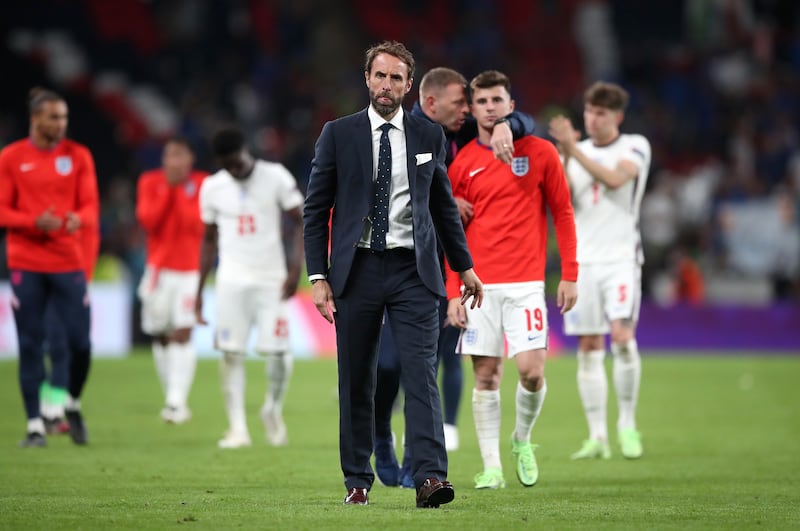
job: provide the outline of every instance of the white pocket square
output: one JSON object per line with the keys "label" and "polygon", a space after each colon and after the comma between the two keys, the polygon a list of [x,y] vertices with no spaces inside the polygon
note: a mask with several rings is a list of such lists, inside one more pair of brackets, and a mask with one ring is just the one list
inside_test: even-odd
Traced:
{"label": "white pocket square", "polygon": [[426,163],[432,160],[432,153],[418,153],[420,154],[416,154],[416,165],[421,165]]}

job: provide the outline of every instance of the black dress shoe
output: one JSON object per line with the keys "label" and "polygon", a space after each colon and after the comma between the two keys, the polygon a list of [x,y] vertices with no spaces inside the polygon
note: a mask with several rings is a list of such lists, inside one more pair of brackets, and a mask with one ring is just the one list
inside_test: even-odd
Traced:
{"label": "black dress shoe", "polygon": [[436,508],[443,504],[451,502],[454,498],[454,489],[452,484],[448,481],[441,481],[435,478],[428,478],[422,486],[417,489],[417,508]]}
{"label": "black dress shoe", "polygon": [[368,505],[368,492],[366,488],[350,488],[344,500],[343,504],[356,505]]}

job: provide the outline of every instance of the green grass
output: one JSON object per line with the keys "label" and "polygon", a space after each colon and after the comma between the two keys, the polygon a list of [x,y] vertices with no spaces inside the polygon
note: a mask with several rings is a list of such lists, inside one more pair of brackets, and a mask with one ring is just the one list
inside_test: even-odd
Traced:
{"label": "green grass", "polygon": [[[687,529],[787,529],[800,527],[800,412],[796,382],[800,373],[800,357],[645,357],[638,425],[644,435],[645,457],[635,463],[621,458],[616,447],[611,461],[571,462],[568,458],[585,436],[585,423],[576,390],[573,355],[548,361],[548,398],[534,434],[541,474],[538,486],[526,490],[517,483],[505,440],[513,425],[514,367],[508,364],[503,389],[503,449],[507,489],[489,492],[472,490],[472,477],[481,467],[470,409],[471,378],[469,369],[460,419],[461,449],[450,455],[450,478],[456,488],[456,501],[437,510],[415,510],[413,491],[374,486],[369,507],[343,507],[344,489],[338,462],[338,423],[335,361],[298,361],[285,412],[291,445],[278,449],[266,446],[257,414],[264,387],[263,363],[248,362],[247,404],[254,447],[241,450],[217,450],[216,441],[226,428],[215,360],[200,361],[191,399],[194,419],[185,426],[168,426],[159,421],[160,391],[150,357],[139,354],[123,360],[95,360],[83,407],[92,443],[86,448],[73,446],[66,436],[50,437],[47,449],[20,449],[15,446],[24,432],[24,417],[16,379],[16,362],[0,363],[0,448],[0,529],[405,529],[429,527],[455,529]],[[395,416],[396,433],[402,433],[402,418]]]}

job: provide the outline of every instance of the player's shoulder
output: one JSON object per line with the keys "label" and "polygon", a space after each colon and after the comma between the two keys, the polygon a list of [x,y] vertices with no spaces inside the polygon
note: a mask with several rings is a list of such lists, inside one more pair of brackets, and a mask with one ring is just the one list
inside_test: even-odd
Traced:
{"label": "player's shoulder", "polygon": [[153,168],[155,169],[144,170],[140,175],[138,180],[142,183],[149,183],[160,180],[165,179],[165,175],[163,169],[159,168]]}
{"label": "player's shoulder", "polygon": [[0,154],[3,158],[20,156],[18,155],[25,151],[29,148],[32,147],[29,140],[25,138],[10,143],[0,150]]}
{"label": "player's shoulder", "polygon": [[84,158],[92,158],[91,152],[87,146],[69,138],[64,138],[59,144],[57,148],[58,149],[69,154]]}
{"label": "player's shoulder", "polygon": [[651,146],[646,137],[640,134],[622,134],[621,137],[622,145],[625,151],[631,151],[643,159],[649,160],[651,153]]}
{"label": "player's shoulder", "polygon": [[218,170],[218,171],[207,176],[203,180],[202,189],[205,191],[222,188],[232,183],[233,179],[229,173],[223,169]]}
{"label": "player's shoulder", "polygon": [[549,156],[559,157],[558,152],[554,144],[549,140],[533,135],[527,135],[515,141],[515,152],[524,152],[530,155]]}

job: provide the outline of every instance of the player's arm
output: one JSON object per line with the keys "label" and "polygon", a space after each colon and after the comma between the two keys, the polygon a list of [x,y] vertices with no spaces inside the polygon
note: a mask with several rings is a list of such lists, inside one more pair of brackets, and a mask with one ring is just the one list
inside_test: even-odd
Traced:
{"label": "player's arm", "polygon": [[196,319],[198,324],[207,324],[202,314],[203,304],[202,292],[208,276],[213,267],[217,257],[218,251],[218,228],[216,224],[211,224],[207,223],[201,245],[199,272],[199,279],[195,301],[195,311]]}
{"label": "player's arm", "polygon": [[78,188],[77,201],[74,211],[67,211],[65,226],[67,232],[72,233],[81,228],[85,228],[89,230],[96,228],[99,222],[99,198],[96,171],[94,162],[90,152],[86,149],[83,153],[83,163],[78,178]]}
{"label": "player's arm", "polygon": [[15,207],[16,197],[16,184],[13,176],[10,170],[10,163],[3,152],[0,156],[0,226],[8,228],[19,228],[34,229],[36,226],[36,215],[20,211]]}
{"label": "player's arm", "polygon": [[578,273],[577,250],[577,239],[574,219],[574,215],[569,188],[562,164],[555,147],[548,143],[546,147],[547,151],[543,154],[544,166],[544,178],[545,198],[554,222],[561,261],[561,279],[557,292],[557,302],[562,314],[570,310],[575,304],[577,300],[577,288],[576,284]]}
{"label": "player's arm", "polygon": [[606,167],[588,157],[577,145],[579,136],[574,129],[570,120],[563,116],[558,116],[551,119],[550,123],[549,134],[557,141],[559,150],[563,153],[565,164],[571,158],[584,167],[589,174],[597,181],[612,189],[618,188],[638,176],[639,169],[636,163],[630,160],[622,160],[613,168]]}
{"label": "player's arm", "polygon": [[302,263],[304,259],[303,244],[303,217],[301,207],[298,206],[286,211],[289,220],[292,225],[291,230],[290,246],[286,249],[287,265],[287,278],[283,288],[283,298],[288,299],[296,293],[301,273]]}
{"label": "player's arm", "polygon": [[175,188],[167,185],[159,180],[147,175],[140,177],[137,187],[136,216],[139,225],[148,233],[152,233],[156,231],[170,211],[174,202],[175,194]]}

